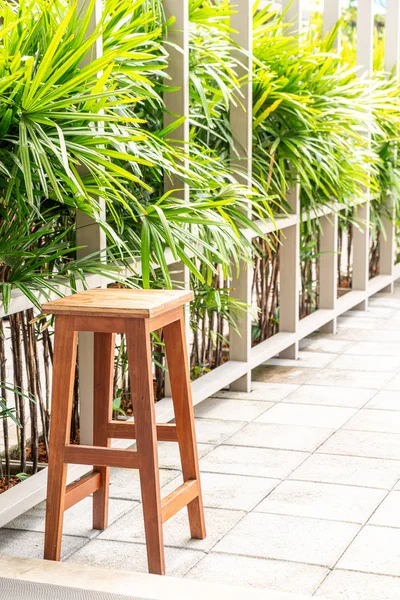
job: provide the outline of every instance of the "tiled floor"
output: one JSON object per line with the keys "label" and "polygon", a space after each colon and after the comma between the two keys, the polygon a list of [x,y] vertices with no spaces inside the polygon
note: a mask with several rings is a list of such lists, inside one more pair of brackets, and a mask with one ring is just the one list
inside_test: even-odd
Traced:
{"label": "tiled floor", "polygon": [[[168,574],[188,578],[308,594],[332,600],[398,600],[400,596],[400,286],[396,286],[395,295],[380,294],[371,300],[368,313],[353,311],[340,318],[338,335],[316,334],[302,342],[299,362],[276,359],[255,370],[253,391],[249,394],[223,391],[196,407],[196,415],[208,536],[204,541],[189,540],[186,513],[177,514],[164,526]],[[64,556],[68,562],[146,571],[146,563],[139,483],[136,472],[114,471],[111,485],[111,526],[101,534],[90,530],[90,502],[84,502],[66,514]],[[40,555],[43,541],[43,507],[37,507],[0,531],[0,553],[35,557]],[[160,443],[161,482],[164,496],[180,483],[178,451],[173,445]]]}

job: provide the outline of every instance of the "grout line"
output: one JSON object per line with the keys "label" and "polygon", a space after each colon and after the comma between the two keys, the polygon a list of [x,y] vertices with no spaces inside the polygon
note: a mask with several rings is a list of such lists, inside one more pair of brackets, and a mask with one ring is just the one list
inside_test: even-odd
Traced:
{"label": "grout line", "polygon": [[[277,512],[265,511],[257,510],[257,507],[251,510],[258,515],[278,516],[294,518],[297,519],[297,518],[305,520],[319,521],[333,523],[337,523],[348,524],[363,527],[368,521],[364,520],[363,522],[337,518],[335,519],[327,517],[322,517],[306,515],[289,513],[285,512]],[[400,524],[399,527],[400,530]]]}
{"label": "grout line", "polygon": [[279,563],[289,563],[299,565],[305,565],[313,567],[329,569],[331,568],[325,564],[319,563],[314,563],[308,562],[292,559],[288,559],[273,557],[257,556],[249,554],[242,552],[230,552],[216,551],[211,554],[218,554],[230,557],[235,556],[240,557],[244,557],[256,560],[271,561]]}
{"label": "grout line", "polygon": [[317,592],[321,589],[322,586],[328,578],[334,571],[334,570],[329,568],[328,572],[326,574],[322,580],[317,586],[313,593],[312,594],[313,597],[316,596]]}
{"label": "grout line", "polygon": [[[295,481],[301,483],[311,483],[331,485],[336,485],[355,488],[371,490],[389,491],[393,488],[370,486],[365,486],[347,483],[338,482],[330,481],[325,481],[310,479],[300,479],[294,477],[287,480],[290,481]],[[395,485],[397,485],[397,481]],[[358,458],[360,457],[355,457]]]}
{"label": "grout line", "polygon": [[[396,463],[400,461],[400,458],[393,458],[383,457],[369,456],[354,454],[342,454],[338,451],[333,453],[323,452],[318,452],[318,456],[333,456],[348,457],[362,459],[370,460],[389,461]],[[355,433],[357,431],[349,430],[343,430],[347,431]],[[399,435],[397,434],[382,434],[385,435]],[[369,433],[378,433],[376,432],[366,432]]]}

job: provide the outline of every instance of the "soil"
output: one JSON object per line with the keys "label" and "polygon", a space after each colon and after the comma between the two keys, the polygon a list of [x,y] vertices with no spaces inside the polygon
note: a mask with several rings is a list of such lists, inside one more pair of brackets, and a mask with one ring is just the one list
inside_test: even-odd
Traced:
{"label": "soil", "polygon": [[0,479],[0,494],[4,492],[18,484],[20,481],[17,477],[11,476],[8,480],[4,477]]}
{"label": "soil", "polygon": [[[39,444],[38,450],[39,456],[38,461],[39,459],[39,463],[43,463],[47,464],[48,460],[45,443],[44,441],[40,441]],[[71,439],[70,442],[73,446],[80,443],[80,429],[79,431],[78,429],[77,434],[75,439]],[[32,460],[32,452],[30,447],[29,446],[26,450],[26,459],[30,461]]]}
{"label": "soil", "polygon": [[122,401],[121,404],[120,408],[125,416],[130,417],[133,415],[133,411],[132,402],[129,400],[125,401]]}
{"label": "soil", "polygon": [[[46,447],[44,442],[42,441],[40,442],[39,443],[38,452],[39,454],[38,459],[39,463],[46,463],[48,462],[47,457]],[[26,451],[26,459],[30,461],[31,459],[32,461],[32,453],[31,448],[27,448]]]}
{"label": "soil", "polygon": [[[129,399],[122,399],[120,407],[125,417],[132,417],[133,415],[133,408],[132,401]],[[161,391],[161,395],[162,396],[158,397],[157,390],[157,383],[154,379],[153,382],[153,390],[155,402],[159,401],[163,396],[163,390]]]}

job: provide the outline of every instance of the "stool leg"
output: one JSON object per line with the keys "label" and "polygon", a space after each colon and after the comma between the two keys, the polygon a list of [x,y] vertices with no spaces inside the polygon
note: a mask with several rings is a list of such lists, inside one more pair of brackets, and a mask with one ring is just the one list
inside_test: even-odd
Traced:
{"label": "stool leg", "polygon": [[53,373],[50,442],[47,492],[44,558],[48,560],[60,560],[66,486],[67,470],[68,466],[64,462],[65,445],[70,443],[70,430],[74,379],[76,360],[77,334],[74,330],[74,319],[67,316],[57,316],[55,320],[55,341],[53,365]]}
{"label": "stool leg", "polygon": [[157,437],[154,404],[151,354],[150,335],[148,323],[145,319],[126,319],[125,324],[126,340],[130,375],[134,418],[136,426],[136,440],[142,496],[142,500],[149,572],[155,574],[165,575],[165,563],[163,537],[158,457]]}
{"label": "stool leg", "polygon": [[184,481],[191,480],[197,480],[199,484],[199,496],[187,505],[192,538],[205,539],[206,533],[198,459],[190,378],[183,311],[180,319],[164,327],[164,336],[175,416],[177,434],[180,452]]}
{"label": "stool leg", "polygon": [[[94,333],[94,404],[93,427],[93,446],[110,447],[110,440],[108,436],[108,424],[112,417],[113,380],[114,368],[115,334],[111,333]],[[93,529],[103,530],[107,528],[108,524],[108,516],[110,473],[110,467],[94,466],[94,471],[101,473],[101,487],[93,495]]]}

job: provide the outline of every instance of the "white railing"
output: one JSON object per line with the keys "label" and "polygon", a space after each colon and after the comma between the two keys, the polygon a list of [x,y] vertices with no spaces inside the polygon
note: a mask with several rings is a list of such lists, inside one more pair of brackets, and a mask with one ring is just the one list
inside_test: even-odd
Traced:
{"label": "white railing", "polygon": [[[392,289],[394,280],[400,276],[400,264],[394,265],[395,246],[394,223],[388,218],[385,222],[386,236],[381,236],[381,251],[380,275],[369,280],[369,228],[354,231],[353,265],[353,289],[343,296],[337,299],[337,264],[338,212],[345,207],[332,203],[331,209],[325,206],[311,215],[302,215],[300,211],[299,188],[295,185],[286,198],[293,214],[259,224],[264,233],[281,232],[280,279],[280,332],[255,347],[251,346],[251,315],[244,315],[238,323],[239,333],[230,331],[230,360],[224,364],[193,382],[193,396],[195,405],[228,385],[234,390],[251,391],[251,370],[277,354],[296,359],[300,340],[318,329],[335,333],[337,316],[356,307],[367,309],[369,297],[382,290]],[[242,63],[249,77],[242,89],[243,103],[231,109],[231,127],[241,158],[241,166],[247,158],[246,182],[251,180],[252,126],[251,108],[252,104],[251,58],[252,44],[252,0],[234,0],[238,13],[232,17],[235,41],[246,51],[247,64]],[[172,85],[181,88],[174,93],[166,95],[167,110],[171,113],[189,116],[188,0],[164,0],[165,14],[177,16],[173,31],[168,32],[168,41],[182,47],[181,53],[168,46],[170,54],[169,73]],[[299,274],[300,222],[306,218],[320,219],[323,233],[321,237],[320,309],[300,320],[299,315],[300,278]],[[41,472],[0,497],[0,527],[45,498],[46,472]],[[81,440],[90,445],[92,436],[92,338],[87,335],[82,339],[80,379],[81,403]],[[364,71],[371,71],[373,50],[373,0],[359,0],[357,19],[358,30],[357,61]],[[386,19],[386,68],[389,72],[397,65],[400,49],[400,0],[387,0]],[[253,274],[249,268],[240,270],[240,275],[233,283],[235,297],[251,305],[251,285]],[[80,229],[79,244],[88,246],[92,251],[99,249],[103,243],[101,232],[96,224]],[[341,0],[325,0],[324,17],[324,31],[332,29],[341,14]],[[301,31],[303,0],[292,0],[285,18],[293,24],[292,32]],[[30,301],[20,293],[14,291],[7,314],[12,314],[31,307]],[[167,397],[156,404],[158,419],[167,420],[173,418],[172,401]],[[368,225],[370,207],[367,193],[367,200],[357,202],[359,219]],[[189,141],[189,129],[187,121],[174,136],[185,144]],[[88,286],[93,288],[106,284],[102,277],[91,275],[87,281]],[[82,475],[88,468],[74,466],[69,473],[70,481]],[[181,264],[181,285],[188,285],[188,272]],[[178,182],[171,182],[181,188],[183,196],[189,199],[189,189]],[[175,263],[171,253],[167,252],[167,263]],[[129,445],[127,441],[117,441],[118,446]],[[249,239],[256,236],[253,231],[247,231]],[[0,317],[7,315],[0,304]],[[60,286],[60,292],[67,292],[69,288]],[[282,0],[284,6],[289,5],[289,0]],[[140,273],[140,262],[136,267]]]}

